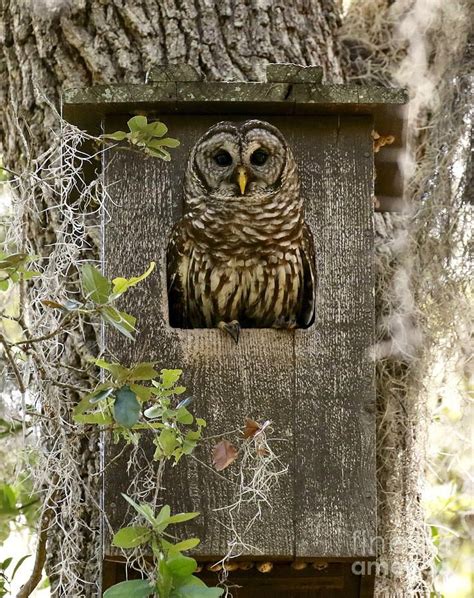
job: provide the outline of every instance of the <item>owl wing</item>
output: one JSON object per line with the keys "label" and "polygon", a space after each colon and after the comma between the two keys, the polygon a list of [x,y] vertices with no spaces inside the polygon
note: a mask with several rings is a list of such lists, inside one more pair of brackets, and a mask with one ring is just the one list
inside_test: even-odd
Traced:
{"label": "owl wing", "polygon": [[172,327],[181,328],[189,327],[188,318],[187,273],[188,275],[189,257],[186,251],[186,246],[182,223],[179,221],[174,227],[168,244],[167,253],[167,275],[169,318],[169,322]]}
{"label": "owl wing", "polygon": [[317,283],[316,270],[316,265],[313,236],[308,226],[305,224],[303,228],[302,253],[301,251],[303,270],[303,287],[302,300],[298,316],[298,325],[304,328],[308,327],[314,322],[316,313],[316,287]]}

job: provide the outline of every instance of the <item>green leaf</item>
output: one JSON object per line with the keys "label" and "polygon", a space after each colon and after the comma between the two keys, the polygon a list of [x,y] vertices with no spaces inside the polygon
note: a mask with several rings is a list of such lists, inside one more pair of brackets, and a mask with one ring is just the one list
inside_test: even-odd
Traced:
{"label": "green leaf", "polygon": [[161,432],[159,438],[160,445],[166,457],[167,456],[170,457],[177,446],[176,435],[176,431],[170,428],[164,428]]}
{"label": "green leaf", "polygon": [[13,559],[13,557],[9,557],[4,560],[4,561],[0,563],[0,570],[4,570],[3,571],[7,569],[11,563]]}
{"label": "green leaf", "polygon": [[75,311],[80,308],[83,304],[79,302],[72,300],[66,300],[63,306],[62,307],[67,311]]}
{"label": "green leaf", "polygon": [[25,560],[29,558],[32,555],[28,554],[19,559],[15,566],[11,575],[10,579],[13,580],[17,572]]}
{"label": "green leaf", "polygon": [[22,425],[20,422],[16,423],[7,420],[3,418],[0,418],[0,439],[13,435],[17,433],[22,430]]}
{"label": "green leaf", "polygon": [[207,421],[202,418],[196,418],[196,422],[199,427],[206,427],[207,423],[205,422]]}
{"label": "green leaf", "polygon": [[193,441],[187,440],[185,439],[181,448],[182,453],[186,455],[188,455],[192,453],[196,447],[197,445],[197,441]]}
{"label": "green leaf", "polygon": [[116,141],[120,141],[124,140],[127,136],[127,133],[123,131],[116,131],[116,132],[109,134],[105,134],[101,136],[101,138],[114,140]]}
{"label": "green leaf", "polygon": [[2,291],[3,292],[8,290],[9,286],[9,280],[7,279],[2,279],[4,280],[0,280],[0,291]]}
{"label": "green leaf", "polygon": [[170,517],[168,523],[170,524],[177,523],[181,523],[195,518],[199,516],[201,514],[198,512],[189,512],[187,513],[179,513]]}
{"label": "green leaf", "polygon": [[171,154],[166,150],[162,148],[152,148],[146,147],[146,151],[150,156],[157,157],[165,161],[171,161]]}
{"label": "green leaf", "polygon": [[163,408],[160,404],[156,404],[145,410],[144,414],[147,418],[151,419],[161,417],[163,414]]}
{"label": "green leaf", "polygon": [[89,399],[90,404],[94,404],[109,397],[115,390],[114,386],[104,389],[97,392],[91,396],[88,397]]}
{"label": "green leaf", "polygon": [[152,380],[158,376],[158,371],[154,369],[154,364],[150,362],[142,362],[130,368],[130,370],[127,379],[131,381],[136,380]]}
{"label": "green leaf", "polygon": [[15,514],[19,511],[16,506],[16,499],[17,501],[16,493],[13,487],[9,484],[2,484],[0,487],[0,514]]}
{"label": "green leaf", "polygon": [[16,253],[14,254],[6,255],[0,259],[0,270],[11,268],[15,269],[22,265],[26,264],[29,261],[31,261],[31,257],[27,254],[23,253]]}
{"label": "green leaf", "polygon": [[156,263],[152,261],[149,266],[147,270],[141,275],[136,277],[127,278],[119,277],[113,279],[113,288],[112,293],[114,299],[118,297],[129,289],[129,288],[134,286],[148,277],[153,271],[155,269]]}
{"label": "green leaf", "polygon": [[163,146],[167,147],[174,148],[178,147],[180,145],[180,141],[176,139],[172,138],[164,138],[160,139],[154,139],[147,143],[147,147],[154,149],[159,149]]}
{"label": "green leaf", "polygon": [[100,272],[96,267],[90,264],[84,264],[81,269],[81,279],[82,285],[85,295],[97,304],[103,304],[107,302],[111,291],[111,284]]}
{"label": "green leaf", "polygon": [[148,527],[138,526],[122,527],[114,536],[112,542],[113,545],[121,548],[134,548],[148,542],[151,535],[151,531]]}
{"label": "green leaf", "polygon": [[[206,584],[199,578],[192,575],[186,578],[180,578],[176,579],[174,584],[177,589],[180,588],[189,586],[190,587],[207,588]],[[176,594],[176,596],[181,596],[181,594]],[[174,596],[174,594],[171,595]]]}
{"label": "green leaf", "polygon": [[182,578],[190,576],[195,571],[197,567],[197,563],[195,559],[179,554],[174,555],[167,559],[166,564],[169,570],[174,577]]}
{"label": "green leaf", "polygon": [[169,598],[173,585],[175,585],[176,581],[173,577],[167,566],[165,558],[159,558],[158,562],[157,573],[158,580],[157,581],[157,594],[158,598]]}
{"label": "green leaf", "polygon": [[132,392],[128,386],[124,386],[116,392],[116,398],[114,404],[114,418],[116,422],[126,428],[131,428],[138,420],[140,416],[141,408],[140,404],[137,399],[135,393]]}
{"label": "green leaf", "polygon": [[154,588],[149,580],[129,580],[115,585],[105,591],[102,598],[146,598],[154,593]]}
{"label": "green leaf", "polygon": [[151,393],[151,389],[152,388],[141,385],[135,384],[130,384],[131,389],[137,396],[141,401],[147,401],[150,399]]}
{"label": "green leaf", "polygon": [[129,371],[129,369],[125,367],[118,363],[110,363],[103,359],[97,359],[93,361],[97,366],[110,372],[115,379],[119,381],[127,378]]}
{"label": "green leaf", "polygon": [[177,421],[182,424],[185,425],[189,425],[193,423],[194,419],[193,415],[184,407],[182,407],[177,410]]}
{"label": "green leaf", "polygon": [[182,369],[161,369],[161,383],[164,389],[168,389],[172,387],[180,378],[182,374]]}
{"label": "green leaf", "polygon": [[155,522],[157,526],[161,526],[166,523],[167,524],[170,517],[170,506],[168,505],[164,505],[161,509],[156,518]]}
{"label": "green leaf", "polygon": [[148,124],[147,117],[141,115],[137,115],[128,120],[127,124],[131,132],[140,132],[146,129]]}
{"label": "green leaf", "polygon": [[22,272],[23,279],[26,281],[31,279],[35,277],[41,276],[42,274],[41,272],[33,270],[26,270]]}
{"label": "green leaf", "polygon": [[73,414],[74,418],[78,415],[80,415],[84,413],[91,407],[90,400],[89,396],[86,396],[75,406],[73,410]]}
{"label": "green leaf", "polygon": [[122,493],[122,497],[135,509],[135,511],[141,515],[154,526],[156,523],[156,518],[154,517],[154,513],[151,507],[145,503],[137,504],[129,497],[126,494]]}
{"label": "green leaf", "polygon": [[136,318],[129,314],[122,312],[111,306],[101,308],[101,314],[105,321],[114,327],[122,334],[131,340],[135,340],[132,334],[135,330]]}
{"label": "green leaf", "polygon": [[108,413],[101,411],[97,411],[89,414],[77,414],[73,416],[74,421],[78,423],[85,424],[106,425],[112,423],[112,418]]}
{"label": "green leaf", "polygon": [[153,122],[148,124],[146,128],[146,132],[152,136],[155,137],[161,137],[167,133],[168,129],[166,125],[160,121],[155,121]]}
{"label": "green leaf", "polygon": [[182,551],[190,550],[194,548],[200,543],[200,539],[198,538],[190,538],[180,542],[173,546],[173,550]]}
{"label": "green leaf", "polygon": [[145,423],[139,423],[135,424],[133,430],[153,430],[160,429],[164,427],[164,424],[163,424],[159,422],[149,422]]}

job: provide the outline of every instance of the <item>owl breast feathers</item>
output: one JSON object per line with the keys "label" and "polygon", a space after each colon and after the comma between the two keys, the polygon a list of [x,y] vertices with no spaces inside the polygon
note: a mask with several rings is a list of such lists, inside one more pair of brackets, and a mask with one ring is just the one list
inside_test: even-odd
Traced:
{"label": "owl breast feathers", "polygon": [[241,123],[220,122],[208,130],[196,143],[189,157],[184,184],[185,214],[175,225],[168,247],[167,266],[170,325],[181,328],[242,327],[267,327],[284,328],[307,327],[314,321],[316,274],[312,234],[305,224],[296,165],[292,153],[280,131],[266,122],[252,120]]}

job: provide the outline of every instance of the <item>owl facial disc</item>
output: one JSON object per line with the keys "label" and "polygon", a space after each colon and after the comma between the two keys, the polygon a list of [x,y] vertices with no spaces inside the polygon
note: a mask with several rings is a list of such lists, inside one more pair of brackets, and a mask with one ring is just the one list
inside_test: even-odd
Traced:
{"label": "owl facial disc", "polygon": [[250,120],[242,123],[221,122],[209,129],[197,143],[190,159],[190,168],[195,170],[209,198],[245,201],[254,201],[261,197],[277,192],[281,186],[281,180],[287,160],[289,149],[280,131],[265,121]]}

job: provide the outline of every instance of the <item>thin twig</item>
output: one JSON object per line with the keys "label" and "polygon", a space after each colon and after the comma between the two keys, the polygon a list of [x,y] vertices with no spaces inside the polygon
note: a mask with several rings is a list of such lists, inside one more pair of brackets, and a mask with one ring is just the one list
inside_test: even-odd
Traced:
{"label": "thin twig", "polygon": [[79,368],[66,364],[62,362],[59,362],[58,365],[63,368],[76,372],[76,373],[85,374],[92,368],[94,364],[92,363],[87,366],[89,367],[83,368]]}
{"label": "thin twig", "polygon": [[61,382],[57,380],[54,380],[46,378],[45,377],[44,381],[49,383],[60,388],[68,389],[69,390],[80,393],[89,393],[91,389],[87,389],[79,387],[69,384]]}
{"label": "thin twig", "polygon": [[7,359],[10,364],[12,368],[20,390],[22,394],[26,394],[26,388],[23,381],[22,377],[11,351],[10,347],[4,336],[0,334],[0,342],[4,348]]}
{"label": "thin twig", "polygon": [[16,172],[4,166],[0,166],[0,170],[3,170],[8,173],[16,177],[17,177],[21,176]]}
{"label": "thin twig", "polygon": [[71,313],[66,316],[63,319],[59,324],[57,328],[52,332],[46,335],[39,337],[24,340],[15,342],[10,344],[13,346],[19,346],[32,344],[48,340],[59,334],[63,330],[65,325],[74,314]]}
{"label": "thin twig", "polygon": [[38,542],[35,555],[35,560],[32,573],[26,583],[21,588],[18,593],[16,598],[28,598],[32,593],[40,582],[47,555],[46,550],[48,531],[52,516],[54,512],[53,507],[56,491],[50,495],[40,520],[38,538]]}

